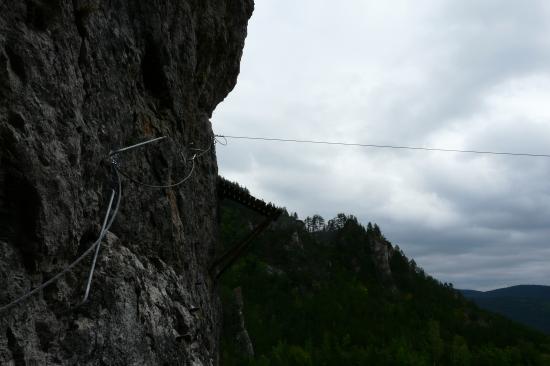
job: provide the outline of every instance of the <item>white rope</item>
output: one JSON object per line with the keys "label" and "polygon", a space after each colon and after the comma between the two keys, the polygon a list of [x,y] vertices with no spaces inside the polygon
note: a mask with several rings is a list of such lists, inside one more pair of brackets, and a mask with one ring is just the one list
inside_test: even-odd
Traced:
{"label": "white rope", "polygon": [[[96,250],[90,270],[90,272],[87,283],[85,294],[81,304],[84,304],[88,299],[89,294],[91,286],[91,282],[93,277],[97,259],[101,244],[100,240],[97,246],[96,245]],[[117,178],[118,184],[118,196],[116,206],[116,210],[114,214],[116,216],[121,199],[121,194],[122,190],[120,178],[118,175],[118,171],[113,167],[115,173]],[[102,228],[100,236],[104,236],[107,231],[106,227],[107,217],[106,217],[104,222]],[[113,188],[112,192],[109,207],[111,205],[116,192]]]}
{"label": "white rope", "polygon": [[111,151],[110,156],[134,149],[135,148],[141,147],[147,144],[165,139],[167,137],[165,136],[160,136],[162,137],[155,138],[138,143],[134,145],[115,150],[116,151]]}
{"label": "white rope", "polygon": [[[107,224],[102,230],[97,240],[82,254],[74,261],[57,274],[37,287],[4,306],[0,307],[0,313],[1,313],[21,303],[31,296],[42,290],[55,282],[81,262],[89,254],[98,246],[110,228],[118,212],[121,198],[121,186],[120,179],[118,179],[119,185],[118,199],[113,214]],[[104,222],[106,221],[110,214],[113,197],[112,195],[107,211]]]}
{"label": "white rope", "polygon": [[[96,264],[97,259],[101,245],[101,241],[96,245],[95,254],[93,258],[87,283],[84,297],[82,303],[86,302],[88,298],[92,279]],[[106,226],[108,218],[106,215],[103,225],[102,225],[100,237],[102,238],[106,233]],[[116,193],[113,188],[108,208],[109,212],[114,198]]]}
{"label": "white rope", "polygon": [[[210,151],[214,143],[219,142],[215,138],[207,150],[194,149],[202,152],[193,155],[191,159],[192,165],[191,169],[187,176],[178,182],[173,184],[165,185],[152,185],[140,182],[132,178],[119,170],[115,158],[119,154],[143,146],[147,144],[165,139],[166,135],[116,150],[110,152],[109,156],[111,159],[112,167],[118,183],[118,193],[113,188],[107,210],[98,239],[84,252],[76,259],[56,275],[30,291],[0,308],[0,314],[21,303],[30,297],[58,280],[82,261],[88,255],[95,249],[95,253],[88,278],[84,297],[80,305],[84,304],[88,299],[91,287],[91,283],[95,269],[100,248],[101,242],[112,225],[119,209],[122,195],[121,182],[119,174],[135,183],[151,188],[172,188],[180,185],[187,181],[194,172],[195,164],[195,159],[200,157]],[[118,197],[112,215],[110,215],[115,193]]]}

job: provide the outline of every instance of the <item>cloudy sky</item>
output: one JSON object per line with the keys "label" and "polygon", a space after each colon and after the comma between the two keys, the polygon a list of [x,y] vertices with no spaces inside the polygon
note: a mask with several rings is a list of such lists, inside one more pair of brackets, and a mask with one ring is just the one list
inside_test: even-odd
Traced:
{"label": "cloudy sky", "polygon": [[[236,88],[218,108],[212,119],[215,132],[219,134],[485,150],[550,153],[550,3],[546,0],[391,0],[350,0],[339,2],[323,0],[257,0],[244,52],[241,73]],[[364,223],[377,222],[390,242],[397,244],[430,274],[459,288],[488,289],[518,284],[550,284],[550,159],[475,155],[235,140],[229,140],[229,146],[217,146],[220,173],[248,187],[253,194],[297,212],[302,217],[318,213],[328,219],[343,211],[357,216]]]}

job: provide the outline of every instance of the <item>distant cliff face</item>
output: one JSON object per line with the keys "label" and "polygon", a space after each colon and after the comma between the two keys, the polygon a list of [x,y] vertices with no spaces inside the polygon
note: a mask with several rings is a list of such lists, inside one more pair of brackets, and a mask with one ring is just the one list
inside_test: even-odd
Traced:
{"label": "distant cliff face", "polygon": [[390,264],[390,260],[393,253],[393,248],[390,243],[381,236],[374,236],[369,239],[369,244],[371,248],[373,256],[372,260],[373,260],[374,265],[377,270],[381,283],[387,286],[394,287],[391,269]]}
{"label": "distant cliff face", "polygon": [[[147,148],[134,150],[120,156],[119,165],[131,177],[154,184],[173,183],[190,171],[179,156],[189,157],[212,144],[212,133],[209,116],[235,85],[249,17],[253,10],[253,0],[163,0],[159,1],[5,0],[0,2],[0,284],[0,307],[61,271],[96,240],[109,198],[110,167],[107,157],[110,150],[164,134],[170,138]],[[214,148],[197,157],[193,173],[186,183],[174,189],[149,189],[124,180],[120,211],[101,250],[88,304],[78,308],[74,307],[82,298],[91,256],[63,278],[18,306],[0,314],[0,365],[216,365],[220,317],[219,303],[206,269],[215,252],[217,217],[215,186],[217,170]]]}

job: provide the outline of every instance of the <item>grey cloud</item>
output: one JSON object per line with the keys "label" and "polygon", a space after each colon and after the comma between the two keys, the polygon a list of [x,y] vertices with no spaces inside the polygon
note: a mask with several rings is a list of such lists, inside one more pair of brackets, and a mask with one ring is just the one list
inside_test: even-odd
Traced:
{"label": "grey cloud", "polygon": [[[239,81],[235,90],[214,114],[213,122],[216,133],[261,136],[475,149],[547,152],[550,145],[550,109],[545,102],[550,95],[550,43],[548,39],[550,7],[545,1],[447,1],[423,0],[412,3],[402,0],[392,3],[364,1],[335,2],[307,0],[297,1],[258,2],[250,27]],[[340,212],[355,214],[363,222],[378,222],[388,239],[398,245],[431,274],[458,287],[487,288],[523,283],[549,284],[550,238],[550,159],[511,158],[334,147],[230,140],[228,147],[217,147],[220,173],[247,186],[255,194],[305,216],[318,212],[328,219]]]}

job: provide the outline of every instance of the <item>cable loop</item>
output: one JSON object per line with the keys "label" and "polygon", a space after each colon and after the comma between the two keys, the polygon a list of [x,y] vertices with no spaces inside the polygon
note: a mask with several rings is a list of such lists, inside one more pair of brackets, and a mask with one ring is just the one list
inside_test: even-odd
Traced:
{"label": "cable loop", "polygon": [[[228,144],[227,138],[223,135],[214,135],[215,137],[214,136],[215,143],[218,143],[223,146],[227,146]],[[222,141],[217,138],[219,137],[223,138],[224,142],[220,142]]]}
{"label": "cable loop", "polygon": [[[165,189],[174,188],[181,185],[191,178],[195,168],[195,160],[203,156],[211,150],[215,142],[214,138],[211,143],[207,149],[189,148],[189,150],[197,151],[190,159],[186,159],[182,151],[180,151],[180,156],[184,163],[190,162],[192,163],[191,168],[188,174],[178,182],[171,184],[166,184],[158,185],[146,183],[138,180],[132,177],[128,174],[124,172],[120,169],[120,164],[118,161],[114,166],[118,173],[135,184],[140,185],[147,188],[156,189]],[[152,142],[159,141],[166,137],[160,137],[158,138],[152,139],[129,147],[117,150],[111,153],[111,156],[118,156],[119,152],[124,152],[134,148],[141,147],[147,144]]]}
{"label": "cable loop", "polygon": [[191,169],[188,175],[178,182],[173,184],[161,185],[153,185],[142,182],[135,179],[123,172],[118,169],[116,169],[118,173],[127,179],[134,183],[148,188],[157,189],[162,189],[173,188],[178,186],[184,183],[188,180],[189,180],[194,171],[195,163],[194,164],[194,159],[191,159],[192,165]]}

